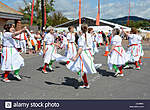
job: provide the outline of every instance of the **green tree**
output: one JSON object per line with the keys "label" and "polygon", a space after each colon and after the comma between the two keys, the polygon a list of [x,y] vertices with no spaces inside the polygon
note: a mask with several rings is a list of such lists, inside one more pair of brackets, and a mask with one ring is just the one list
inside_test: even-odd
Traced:
{"label": "green tree", "polygon": [[[61,12],[55,12],[54,5],[55,1],[53,0],[45,0],[46,2],[46,8],[47,18],[47,22],[46,26],[55,26],[63,23],[69,21]],[[34,14],[33,21],[33,25],[40,26],[41,28],[42,24],[42,16],[40,4],[41,4],[41,0],[36,0],[34,6],[35,4],[34,9]],[[31,0],[27,2],[27,0],[23,0],[25,4],[25,8],[20,8],[20,13],[21,11],[24,15],[23,19],[24,23],[29,24],[30,24],[31,12],[32,5],[31,7],[32,0]],[[30,6],[29,4],[30,2]]]}
{"label": "green tree", "polygon": [[50,16],[51,21],[52,19],[52,24],[50,25],[54,26],[64,23],[68,21],[70,21],[64,16],[63,15],[61,12],[55,12],[51,15],[53,16]]}
{"label": "green tree", "polygon": [[[147,29],[145,28],[150,27],[150,22],[146,21],[147,20],[141,21],[137,21],[137,22],[130,20],[129,25],[129,27],[133,27]],[[125,26],[127,25],[125,24],[124,24]]]}
{"label": "green tree", "polygon": [[[33,21],[33,25],[36,25],[41,26],[42,24],[42,16],[41,9],[40,5],[41,7],[40,3],[41,5],[41,0],[36,0],[34,4],[34,14]],[[23,0],[25,5],[25,8],[19,8],[20,12],[22,12],[24,14],[23,21],[24,21],[29,24],[30,24],[31,12],[31,7],[32,9],[31,3],[32,5],[32,0],[28,1],[27,0]],[[46,9],[47,19],[49,19],[49,16],[50,13],[55,11],[54,6],[54,2],[56,1],[52,0],[45,0],[46,2]],[[49,21],[51,20],[47,20]]]}

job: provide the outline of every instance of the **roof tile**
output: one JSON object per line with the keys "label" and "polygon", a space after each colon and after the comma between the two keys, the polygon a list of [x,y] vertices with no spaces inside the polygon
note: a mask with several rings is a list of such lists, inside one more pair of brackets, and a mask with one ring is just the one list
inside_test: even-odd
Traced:
{"label": "roof tile", "polygon": [[17,14],[22,15],[24,14],[20,12],[15,10],[15,9],[12,8],[1,2],[0,3],[0,12],[8,13],[13,14]]}

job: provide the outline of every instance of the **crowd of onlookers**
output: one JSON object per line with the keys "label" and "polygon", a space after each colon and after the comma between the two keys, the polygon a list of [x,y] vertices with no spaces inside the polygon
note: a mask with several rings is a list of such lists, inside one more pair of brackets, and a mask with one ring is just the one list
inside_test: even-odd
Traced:
{"label": "crowd of onlookers", "polygon": [[[20,35],[18,35],[18,39],[20,37],[21,40],[16,40],[16,47],[20,53],[33,54],[40,52],[41,48],[42,50],[44,36],[47,34],[46,30],[42,31],[44,32],[38,31],[36,31],[30,30],[30,34],[29,34],[26,32],[25,32]],[[98,39],[97,38],[98,46],[103,45],[111,41],[111,30],[107,35],[102,31],[98,31],[94,33],[97,35]],[[55,40],[55,42],[59,43],[61,45],[63,42],[63,38],[67,36],[68,32],[64,30],[63,31],[59,31],[55,30],[54,34]],[[76,38],[75,42],[77,43],[79,38],[79,32],[76,32],[75,30],[75,38]],[[1,31],[0,36],[0,44],[1,44],[3,43],[2,42],[3,34]],[[1,46],[2,49],[2,45]]]}
{"label": "crowd of onlookers", "polygon": [[[30,30],[30,35],[26,32],[21,35],[17,35],[19,36],[17,37],[24,36],[20,38],[22,39],[18,41],[17,39],[16,43],[17,41],[16,47],[20,52],[21,53],[32,54],[36,54],[34,53],[40,52],[41,48],[42,50],[44,36],[47,34],[46,30],[42,31],[44,32],[38,31],[36,31]],[[112,32],[110,29],[108,33],[106,33],[102,31],[95,31],[95,35],[97,36],[97,46],[101,46],[106,44],[110,44],[112,36]],[[54,34],[55,40],[55,42],[59,43],[61,45],[63,42],[63,38],[67,36],[68,32],[64,30],[63,31],[59,31],[55,30]],[[77,44],[79,37],[79,32],[75,31],[75,39],[76,37],[75,41]],[[0,36],[0,44],[2,44],[2,40],[3,34],[1,31]]]}

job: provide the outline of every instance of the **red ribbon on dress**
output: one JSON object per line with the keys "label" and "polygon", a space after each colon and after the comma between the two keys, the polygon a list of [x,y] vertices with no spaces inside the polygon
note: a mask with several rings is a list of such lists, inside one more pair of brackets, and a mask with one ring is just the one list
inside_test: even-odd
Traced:
{"label": "red ribbon on dress", "polygon": [[78,56],[80,56],[81,63],[82,63],[81,71],[83,74],[83,61],[81,55]]}
{"label": "red ribbon on dress", "polygon": [[92,58],[92,54],[90,50],[89,51],[89,52]]}
{"label": "red ribbon on dress", "polygon": [[27,40],[27,38],[25,34],[25,31],[24,33],[24,40]]}

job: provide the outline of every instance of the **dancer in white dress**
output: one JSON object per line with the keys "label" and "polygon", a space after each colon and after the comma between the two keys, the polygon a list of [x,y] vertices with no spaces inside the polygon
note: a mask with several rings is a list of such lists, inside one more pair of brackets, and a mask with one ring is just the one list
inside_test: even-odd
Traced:
{"label": "dancer in white dress", "polygon": [[8,76],[11,71],[14,71],[14,77],[15,77],[19,80],[21,80],[21,76],[20,78],[19,73],[21,67],[24,66],[24,60],[17,50],[15,46],[16,46],[16,43],[14,39],[19,40],[21,40],[15,37],[16,36],[20,34],[25,31],[26,27],[19,31],[15,32],[13,31],[15,30],[12,24],[6,24],[4,27],[4,28],[6,31],[3,36],[3,45],[2,43],[3,47],[2,52],[1,70],[4,71],[5,71],[4,76],[4,77],[3,81],[6,82],[10,82],[10,79],[9,81]]}
{"label": "dancer in white dress", "polygon": [[89,86],[87,78],[87,74],[92,74],[97,73],[92,57],[89,51],[90,49],[91,51],[90,45],[92,45],[88,43],[92,43],[88,40],[91,38],[91,35],[87,33],[88,29],[88,26],[84,24],[84,25],[81,26],[81,29],[83,33],[79,38],[78,40],[78,44],[79,48],[77,53],[73,59],[73,61],[71,61],[67,64],[67,68],[74,72],[78,72],[81,71],[82,79],[83,77],[84,85],[82,86],[79,87],[81,88],[89,88]]}
{"label": "dancer in white dress", "polygon": [[61,48],[64,48],[65,50],[65,58],[67,56],[67,52],[68,46],[67,47],[68,42],[67,44],[67,39],[64,33],[61,35],[63,39],[62,41]]}
{"label": "dancer in white dress", "polygon": [[142,43],[142,37],[139,33],[139,43],[138,41],[139,48],[139,52],[140,56],[139,60],[139,64],[142,65],[142,60],[141,60],[144,55],[144,53]]}
{"label": "dancer in white dress", "polygon": [[98,50],[97,46],[96,35],[94,32],[93,28],[89,28],[88,31],[89,35],[90,33],[92,38],[91,44],[92,42],[92,50],[91,51],[93,56],[100,51]]}
{"label": "dancer in white dress", "polygon": [[104,43],[103,42],[102,32],[99,31],[97,35],[97,41],[99,46],[100,46]]}
{"label": "dancer in white dress", "polygon": [[141,41],[142,40],[141,35],[140,37],[137,33],[137,29],[135,28],[131,28],[131,30],[130,34],[126,33],[122,28],[122,31],[128,36],[129,40],[129,46],[127,47],[129,47],[127,52],[130,63],[131,62],[135,63],[136,69],[139,70],[140,70],[140,67],[138,63],[139,60],[141,55],[140,54],[139,41]]}
{"label": "dancer in white dress", "polygon": [[108,57],[108,64],[113,66],[113,69],[114,67],[116,73],[115,76],[124,76],[122,69],[122,65],[126,65],[125,64],[128,60],[126,56],[126,51],[125,53],[124,47],[123,49],[121,42],[122,44],[122,38],[118,35],[120,35],[120,30],[118,29],[114,29],[113,34],[114,37],[112,38],[111,43],[112,47],[110,51],[110,55]]}
{"label": "dancer in white dress", "polygon": [[70,59],[74,57],[77,53],[76,47],[75,38],[74,28],[75,27],[71,26],[68,28],[69,32],[67,35],[67,39],[68,45],[67,44],[68,48],[67,53],[67,58],[71,58]]}
{"label": "dancer in white dress", "polygon": [[42,70],[43,73],[47,73],[46,68],[48,65],[49,67],[49,68],[52,72],[53,68],[52,70],[52,65],[56,58],[55,58],[57,55],[57,50],[56,46],[60,46],[56,43],[54,43],[54,39],[55,41],[54,36],[54,31],[53,27],[48,27],[47,32],[48,30],[48,32],[44,38],[43,46],[43,50],[44,64],[45,64]]}

